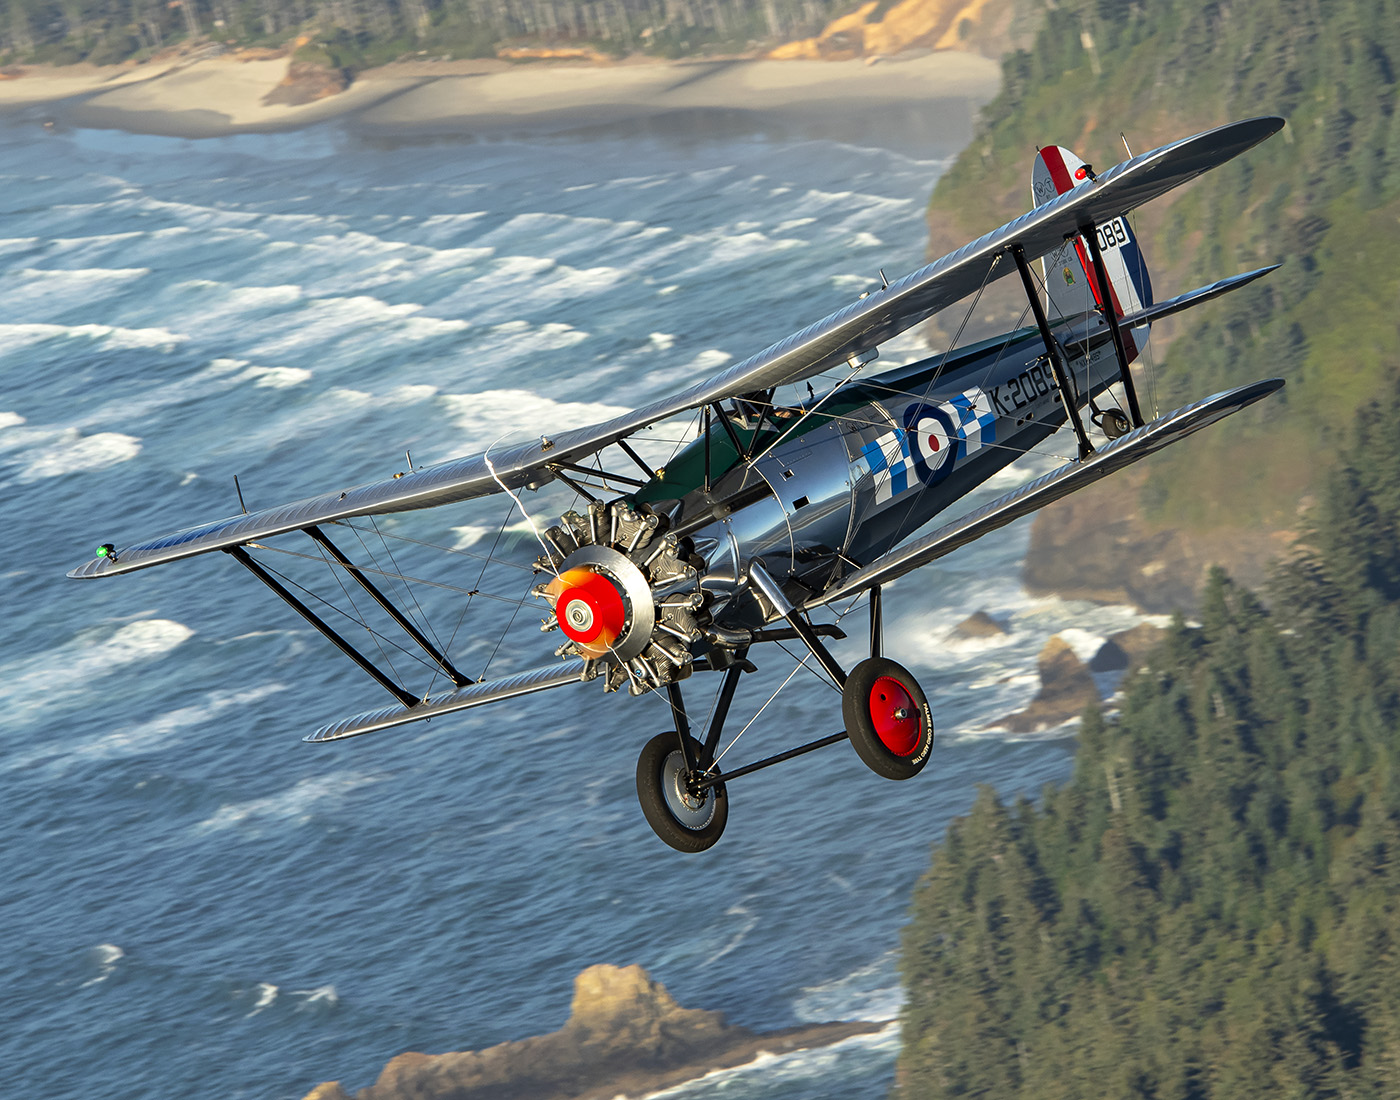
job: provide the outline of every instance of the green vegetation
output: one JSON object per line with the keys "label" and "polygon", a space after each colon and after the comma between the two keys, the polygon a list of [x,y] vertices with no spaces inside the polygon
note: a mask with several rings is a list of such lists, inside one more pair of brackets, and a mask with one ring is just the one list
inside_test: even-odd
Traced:
{"label": "green vegetation", "polygon": [[1005,58],[1003,92],[984,112],[980,133],[933,193],[932,209],[972,237],[1026,209],[1030,160],[1038,143],[1065,143],[1101,169],[1124,158],[1121,130],[1137,152],[1227,120],[1265,113],[1286,116],[1287,130],[1245,156],[1134,216],[1160,295],[1175,293],[1226,274],[1282,260],[1285,269],[1249,289],[1186,316],[1158,367],[1162,410],[1225,386],[1274,375],[1288,379],[1288,389],[1224,431],[1156,463],[1148,493],[1157,519],[1201,526],[1259,521],[1291,524],[1299,496],[1327,465],[1338,427],[1400,371],[1400,327],[1395,322],[1400,266],[1400,5],[1390,0],[1280,0],[1276,3],[1168,0],[1143,5],[1122,0],[1062,0],[1050,11],[1034,47]]}
{"label": "green vegetation", "polygon": [[1085,715],[1073,779],[1034,806],[1023,800],[1008,809],[984,789],[969,817],[955,822],[918,888],[904,937],[902,968],[908,998],[895,1095],[926,1099],[969,1095],[1050,1100],[1095,1096],[1188,1100],[1312,1097],[1391,1098],[1400,1089],[1400,684],[1400,385],[1390,384],[1385,400],[1364,407],[1324,483],[1307,532],[1308,551],[1278,575],[1271,592],[1273,611],[1218,573],[1212,579],[1197,629],[1176,623],[1146,669],[1131,676],[1119,718]]}
{"label": "green vegetation", "polygon": [[830,19],[846,10],[846,0],[502,0],[298,0],[288,4],[265,0],[143,0],[0,0],[0,65],[24,62],[67,64],[85,61],[99,65],[146,59],[172,47],[198,45],[277,48],[304,34],[311,40],[298,53],[299,59],[353,72],[400,58],[493,56],[499,46],[586,47],[615,57],[635,52],[673,57],[701,53],[731,53],[817,33]]}

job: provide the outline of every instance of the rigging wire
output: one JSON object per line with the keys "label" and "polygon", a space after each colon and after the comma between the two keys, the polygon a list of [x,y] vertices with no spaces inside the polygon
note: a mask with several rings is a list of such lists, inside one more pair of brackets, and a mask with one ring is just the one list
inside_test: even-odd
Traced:
{"label": "rigging wire", "polygon": [[321,559],[329,570],[354,610],[356,619],[374,641],[381,658],[389,668],[395,679],[399,682],[400,686],[406,688],[404,681],[388,656],[384,651],[376,632],[370,629],[354,598],[350,593],[341,577],[340,572],[326,555],[324,548],[317,544]]}
{"label": "rigging wire", "polygon": [[555,573],[557,579],[558,574],[553,565],[553,550],[545,541],[534,521],[515,492],[510,489],[500,477],[489,457],[489,446],[487,452],[483,454],[483,459],[492,477],[504,492],[509,496],[521,513],[538,541],[545,552],[545,560],[549,562],[551,570]]}
{"label": "rigging wire", "polygon": [[[357,618],[310,589],[263,562],[259,562],[262,568],[313,600],[323,605],[329,610],[355,623],[386,644],[427,667],[436,667],[423,656],[393,640],[379,633],[362,620]],[[278,549],[255,543],[247,543],[249,547],[271,550]],[[296,556],[315,561],[315,556],[298,554]]]}
{"label": "rigging wire", "polygon": [[[842,689],[829,677],[824,668],[816,667],[803,666],[824,685],[840,694]],[[774,640],[775,644],[796,661],[801,661],[797,654],[780,640]]]}
{"label": "rigging wire", "polygon": [[414,592],[403,579],[392,551],[379,528],[375,516],[370,516],[371,522],[390,561],[391,565],[399,575],[399,582],[408,598],[411,599],[422,621],[422,628],[431,635],[434,642],[440,652],[445,652],[427,614],[421,606]]}
{"label": "rigging wire", "polygon": [[[357,566],[360,572],[388,577],[399,577],[405,581],[471,596],[477,595],[499,602],[513,605],[521,602],[508,597],[474,589],[467,589],[460,586],[405,574],[396,574],[383,570],[366,566]],[[246,546],[322,563],[324,558],[261,542],[247,542]]]}
{"label": "rigging wire", "polygon": [[797,665],[748,722],[731,740],[712,762],[705,774],[712,774],[722,758],[757,720],[769,705],[814,655],[809,652],[806,656],[800,659]]}
{"label": "rigging wire", "polygon": [[513,610],[509,620],[497,640],[483,668],[480,680],[485,681],[487,677],[487,672],[491,664],[518,616],[520,610],[527,601],[522,599]]}
{"label": "rigging wire", "polygon": [[[393,532],[383,532],[380,537],[398,540],[456,555],[464,556],[483,561],[487,564],[500,564],[532,573],[531,567],[518,562],[513,562],[506,559],[497,559],[458,547],[452,547],[419,539]],[[358,532],[369,532],[370,528],[361,527],[347,520],[339,520],[336,524]]]}
{"label": "rigging wire", "polygon": [[497,546],[508,525],[511,513],[511,509],[506,509],[491,548],[484,560],[474,588],[474,594],[469,594],[448,642],[448,648],[452,646],[470,608],[475,593],[479,593],[479,588],[485,572],[493,557]]}

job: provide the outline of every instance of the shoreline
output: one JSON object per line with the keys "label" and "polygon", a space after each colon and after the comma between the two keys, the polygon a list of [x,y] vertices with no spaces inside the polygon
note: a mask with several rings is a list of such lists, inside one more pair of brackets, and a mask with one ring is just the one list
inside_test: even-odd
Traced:
{"label": "shoreline", "polygon": [[300,105],[265,104],[262,99],[281,83],[288,69],[285,59],[206,58],[147,72],[141,67],[31,69],[19,78],[0,81],[0,117],[37,122],[46,127],[96,128],[189,139],[287,131],[338,120],[363,137],[385,139],[448,136],[499,136],[522,132],[560,133],[627,124],[667,126],[667,120],[703,118],[747,126],[776,123],[810,127],[852,119],[864,122],[917,110],[943,121],[971,121],[977,108],[997,93],[1001,80],[999,63],[969,53],[943,51],[878,61],[650,60],[605,66],[567,61],[512,64],[497,61],[398,63],[364,73],[344,91]]}

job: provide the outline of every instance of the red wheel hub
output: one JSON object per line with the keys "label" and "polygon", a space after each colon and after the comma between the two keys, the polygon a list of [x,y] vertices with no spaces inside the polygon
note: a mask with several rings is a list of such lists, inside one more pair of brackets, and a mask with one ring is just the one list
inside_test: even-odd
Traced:
{"label": "red wheel hub", "polygon": [[589,569],[578,568],[570,570],[550,585],[559,587],[554,609],[557,621],[563,633],[573,641],[582,645],[593,643],[606,649],[621,633],[626,621],[625,607],[620,592],[608,578]]}
{"label": "red wheel hub", "polygon": [[871,721],[882,743],[896,756],[907,757],[916,751],[922,735],[922,716],[919,708],[903,684],[893,677],[884,676],[878,678],[872,686],[869,700]]}

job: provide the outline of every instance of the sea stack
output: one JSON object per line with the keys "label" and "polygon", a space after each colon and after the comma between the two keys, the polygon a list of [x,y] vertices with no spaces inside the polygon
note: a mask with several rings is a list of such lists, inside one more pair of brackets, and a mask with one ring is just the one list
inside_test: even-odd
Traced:
{"label": "sea stack", "polygon": [[[765,1052],[774,1054],[830,1044],[853,1035],[878,1031],[884,1024],[863,1021],[809,1025],[761,1035],[726,1023],[720,1012],[683,1008],[640,966],[594,965],[576,976],[570,1018],[560,1030],[546,1035],[502,1043],[482,1050],[433,1055],[411,1052],[392,1058],[373,1085],[358,1091],[356,1100],[593,1100],[642,1095],[689,1081],[713,1070],[742,1065]],[[337,1081],[314,1088],[304,1100],[352,1100]]]}

